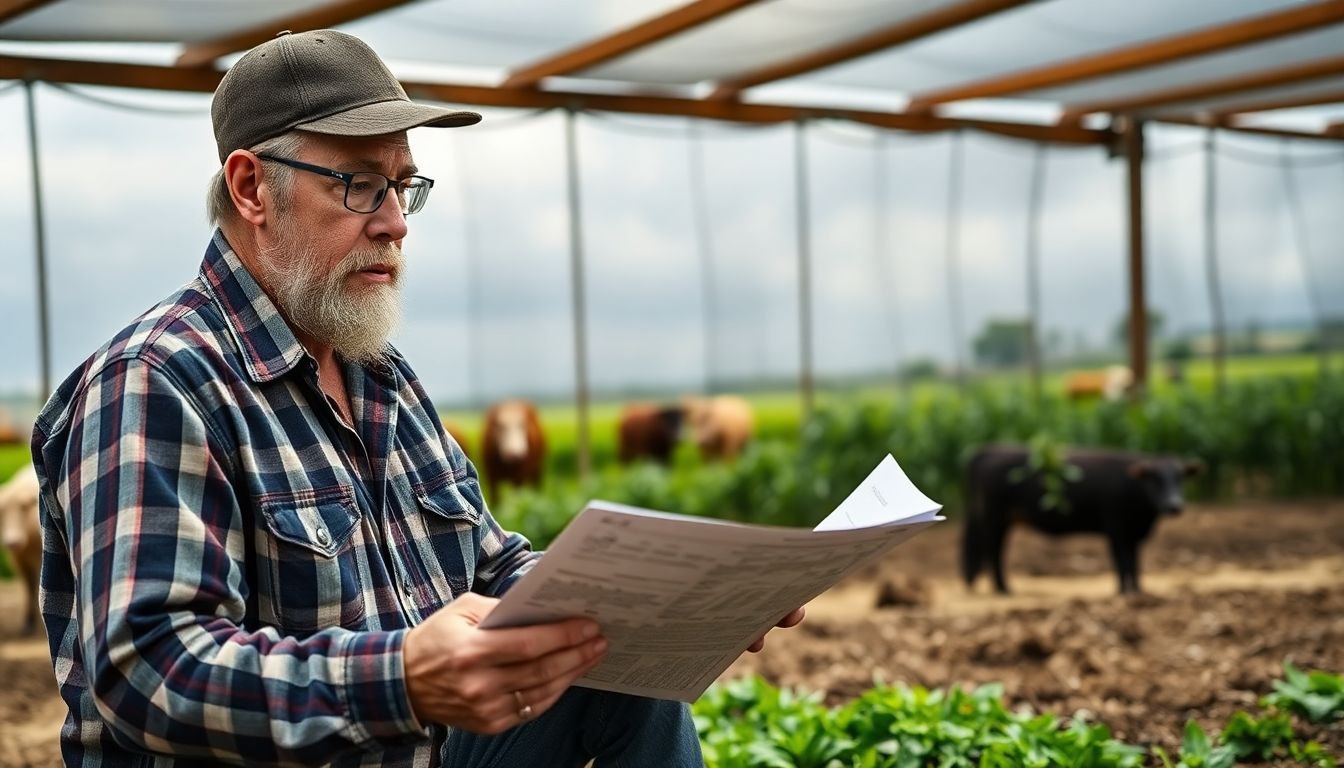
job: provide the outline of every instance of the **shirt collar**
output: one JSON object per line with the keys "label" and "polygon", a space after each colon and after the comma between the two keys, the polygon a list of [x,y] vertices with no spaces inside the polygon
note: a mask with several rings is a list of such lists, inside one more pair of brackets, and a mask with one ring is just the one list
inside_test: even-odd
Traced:
{"label": "shirt collar", "polygon": [[271,300],[245,267],[220,230],[216,229],[201,266],[200,276],[218,306],[243,355],[249,375],[258,383],[271,381],[293,370],[307,355],[306,350]]}

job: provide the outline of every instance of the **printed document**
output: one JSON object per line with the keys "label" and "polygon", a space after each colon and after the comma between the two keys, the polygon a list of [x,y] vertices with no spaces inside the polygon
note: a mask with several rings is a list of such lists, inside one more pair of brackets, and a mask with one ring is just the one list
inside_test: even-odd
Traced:
{"label": "printed document", "polygon": [[582,616],[597,620],[610,644],[606,659],[575,684],[586,687],[664,699],[694,701],[747,647],[789,613],[938,520],[941,507],[918,490],[890,455],[814,530],[743,524],[655,511],[592,500],[551,545],[537,564],[510,589],[480,626],[484,628],[519,626]]}

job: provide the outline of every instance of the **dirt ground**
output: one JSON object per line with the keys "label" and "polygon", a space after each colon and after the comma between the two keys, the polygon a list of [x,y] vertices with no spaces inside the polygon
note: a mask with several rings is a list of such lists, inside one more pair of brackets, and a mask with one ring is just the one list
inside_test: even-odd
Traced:
{"label": "dirt ground", "polygon": [[[881,566],[846,582],[810,605],[808,620],[797,630],[772,634],[765,653],[743,657],[727,674],[760,673],[775,684],[823,690],[832,702],[844,701],[880,680],[936,687],[1002,681],[1008,701],[1067,716],[1083,710],[1127,741],[1177,749],[1184,721],[1193,717],[1208,729],[1220,728],[1235,709],[1252,709],[1280,674],[1282,660],[1344,674],[1344,500],[1197,506],[1161,524],[1142,554],[1144,595],[1119,597],[1102,539],[1083,537],[1053,540],[1018,530],[1008,547],[1008,577],[1013,596],[992,596],[984,582],[969,594],[957,578],[958,523],[945,522],[894,551]],[[11,582],[0,584],[0,679],[8,688],[0,698],[0,766],[47,766],[59,763],[56,736],[65,711],[56,695],[44,640],[17,637],[20,590]],[[1307,732],[1344,759],[1344,723]],[[877,607],[883,592],[889,605]]]}

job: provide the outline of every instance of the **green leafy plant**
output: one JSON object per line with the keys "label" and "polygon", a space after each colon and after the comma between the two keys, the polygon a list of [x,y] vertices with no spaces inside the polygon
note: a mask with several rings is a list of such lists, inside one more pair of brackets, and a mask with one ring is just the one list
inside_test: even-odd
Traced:
{"label": "green leafy plant", "polygon": [[1344,716],[1344,677],[1320,671],[1301,671],[1289,661],[1284,661],[1285,680],[1275,681],[1274,692],[1264,697],[1262,704],[1296,714],[1313,723],[1325,723]]}
{"label": "green leafy plant", "polygon": [[1040,506],[1043,511],[1057,511],[1066,514],[1071,511],[1067,491],[1067,484],[1081,481],[1083,473],[1080,467],[1066,461],[1066,447],[1046,432],[1039,432],[1028,441],[1028,462],[1026,466],[1016,468],[1009,473],[1009,481],[1016,483],[1024,482],[1033,477],[1039,478],[1043,489]]}
{"label": "green leafy plant", "polygon": [[1221,741],[1232,749],[1237,759],[1254,758],[1258,760],[1268,760],[1273,757],[1284,755],[1295,736],[1290,719],[1286,714],[1275,712],[1258,719],[1244,711],[1238,711],[1230,718],[1221,735]]}

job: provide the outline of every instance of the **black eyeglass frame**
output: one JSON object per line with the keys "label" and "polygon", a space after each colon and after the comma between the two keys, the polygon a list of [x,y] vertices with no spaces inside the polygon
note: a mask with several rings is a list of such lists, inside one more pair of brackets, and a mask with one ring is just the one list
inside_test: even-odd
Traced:
{"label": "black eyeglass frame", "polygon": [[[258,158],[275,162],[297,169],[337,179],[343,182],[345,186],[343,204],[346,209],[359,214],[368,215],[378,211],[384,202],[388,191],[413,179],[423,181],[428,185],[418,207],[410,208],[409,197],[404,198],[398,193],[397,198],[403,215],[410,215],[422,209],[429,190],[434,187],[434,179],[419,175],[412,175],[404,179],[395,179],[372,171],[344,172],[296,160],[265,154],[257,154]],[[386,180],[386,186],[377,192],[373,208],[367,211],[362,211],[351,207],[348,200],[352,181],[357,174],[379,176]],[[400,205],[404,200],[406,205]]]}

